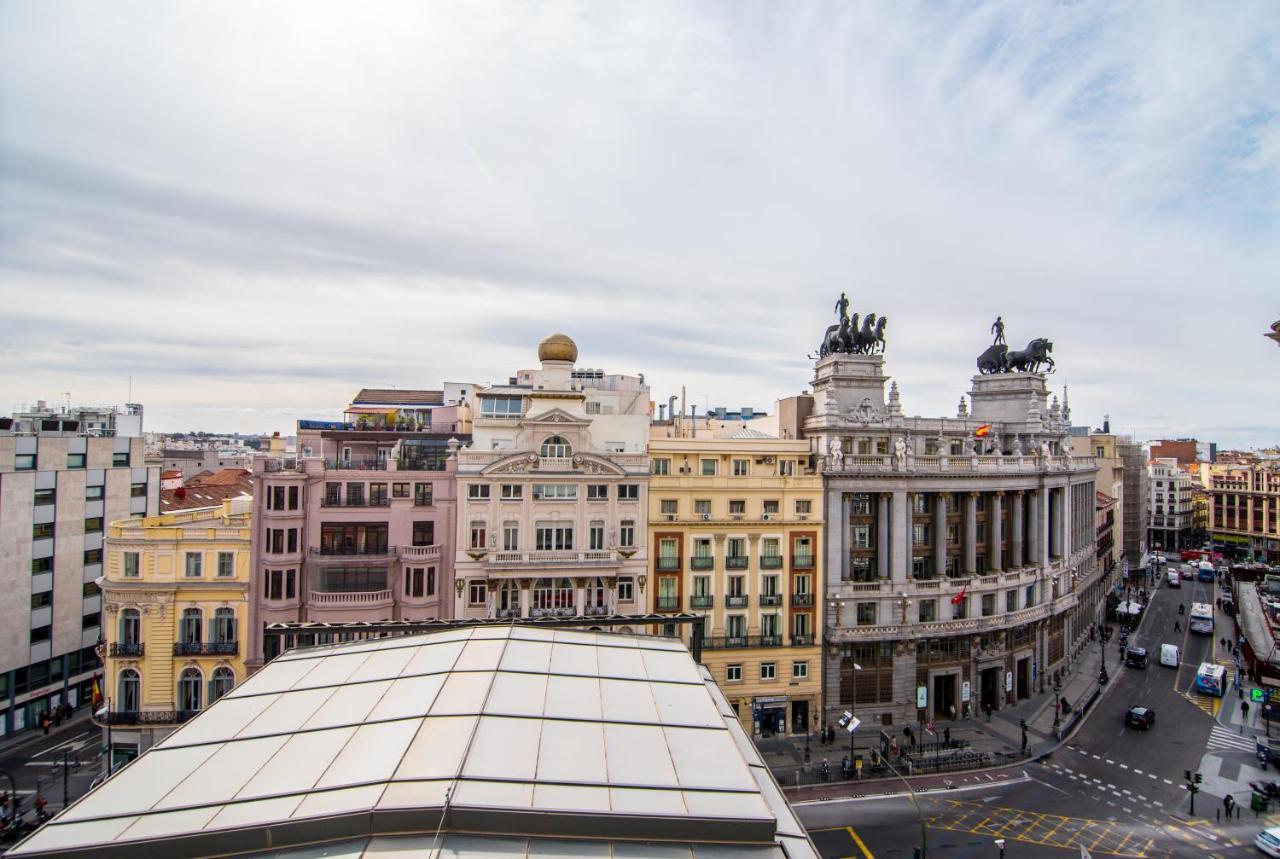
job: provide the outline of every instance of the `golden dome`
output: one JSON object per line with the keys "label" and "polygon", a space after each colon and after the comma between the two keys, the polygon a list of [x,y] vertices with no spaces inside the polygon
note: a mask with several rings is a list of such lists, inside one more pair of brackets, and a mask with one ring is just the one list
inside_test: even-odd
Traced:
{"label": "golden dome", "polygon": [[553,361],[565,361],[571,363],[575,363],[578,355],[577,346],[571,338],[561,333],[557,333],[549,336],[539,343],[538,356],[540,362]]}

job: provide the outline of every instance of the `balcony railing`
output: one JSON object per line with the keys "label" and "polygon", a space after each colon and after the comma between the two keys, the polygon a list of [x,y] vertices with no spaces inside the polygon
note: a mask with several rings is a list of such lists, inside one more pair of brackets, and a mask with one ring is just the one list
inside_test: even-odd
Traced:
{"label": "balcony railing", "polygon": [[392,555],[397,552],[397,547],[393,546],[380,545],[360,547],[359,546],[332,546],[310,547],[309,554],[313,556],[333,557],[342,556],[381,556]]}
{"label": "balcony railing", "polygon": [[764,594],[760,596],[759,601],[761,607],[776,607],[782,605],[782,594]]}
{"label": "balcony railing", "polygon": [[401,558],[408,560],[439,560],[442,555],[442,546],[438,545],[428,545],[424,546],[405,546],[399,547],[399,551]]}
{"label": "balcony railing", "polygon": [[101,725],[160,725],[181,724],[199,714],[198,710],[193,711],[179,710],[149,711],[116,710],[100,712],[94,715],[94,721]]}
{"label": "balcony railing", "polygon": [[390,506],[390,497],[374,498],[368,498],[358,497],[343,499],[325,498],[321,506],[325,508],[385,508]]}
{"label": "balcony railing", "polygon": [[617,553],[609,550],[591,550],[579,551],[537,550],[524,552],[514,551],[491,552],[484,561],[489,568],[505,567],[520,567],[526,565],[541,567],[572,567],[597,568],[603,566],[612,566],[620,563]]}
{"label": "balcony railing", "polygon": [[340,459],[325,459],[326,469],[335,470],[387,470],[386,459],[366,458],[348,460]]}
{"label": "balcony railing", "polygon": [[541,617],[574,617],[576,614],[576,609],[571,606],[567,607],[535,608],[531,610],[531,616],[536,618]]}
{"label": "balcony railing", "polygon": [[369,605],[391,602],[393,594],[389,588],[375,591],[352,591],[310,592],[308,602],[313,605],[324,607],[341,607]]}
{"label": "balcony railing", "polygon": [[792,567],[796,569],[811,569],[814,565],[814,559],[812,554],[795,554],[792,559]]}
{"label": "balcony railing", "polygon": [[584,615],[589,617],[604,616],[609,615],[609,610],[608,606],[586,606],[584,610]]}
{"label": "balcony railing", "polygon": [[656,562],[656,568],[660,571],[680,571],[680,559],[677,557],[659,557]]}
{"label": "balcony railing", "polygon": [[814,636],[810,635],[791,635],[791,646],[795,647],[804,646],[812,646],[814,643]]}
{"label": "balcony railing", "polygon": [[690,608],[712,608],[714,605],[714,595],[706,594],[695,594],[690,597]]}
{"label": "balcony railing", "polygon": [[758,644],[758,636],[751,637],[745,636],[717,636],[705,638],[703,645],[705,649],[721,649],[744,648],[753,646],[752,639],[754,638]]}
{"label": "balcony railing", "polygon": [[496,610],[496,617],[500,619],[518,618],[521,617],[521,609],[517,607],[513,608],[500,608]]}
{"label": "balcony railing", "polygon": [[744,608],[749,606],[749,596],[745,595],[728,595],[724,598],[726,608]]}
{"label": "balcony railing", "polygon": [[708,556],[693,556],[690,560],[690,568],[693,570],[710,570],[714,568],[714,557]]}
{"label": "balcony railing", "polygon": [[783,559],[781,555],[765,555],[760,558],[760,565],[761,569],[781,569],[783,566]]}
{"label": "balcony railing", "polygon": [[725,561],[726,569],[737,570],[746,569],[748,566],[748,556],[727,556]]}
{"label": "balcony railing", "polygon": [[145,644],[141,642],[111,642],[108,649],[109,656],[116,657],[141,657],[145,655]]}
{"label": "balcony railing", "polygon": [[173,649],[173,655],[178,656],[203,655],[233,655],[238,653],[238,641],[194,642],[186,641],[174,642]]}
{"label": "balcony railing", "polygon": [[791,602],[792,607],[812,607],[814,604],[814,594],[810,593],[792,593]]}
{"label": "balcony railing", "polygon": [[657,611],[676,611],[680,609],[680,598],[673,596],[657,596],[655,607]]}
{"label": "balcony railing", "polygon": [[781,647],[784,643],[784,638],[780,635],[761,635],[759,639],[759,646],[764,647]]}

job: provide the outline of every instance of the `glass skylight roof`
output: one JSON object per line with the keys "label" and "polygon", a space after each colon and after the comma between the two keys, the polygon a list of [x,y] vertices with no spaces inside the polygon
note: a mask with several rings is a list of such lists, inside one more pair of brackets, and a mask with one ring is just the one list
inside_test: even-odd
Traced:
{"label": "glass skylight roof", "polygon": [[[290,856],[680,856],[816,856],[802,828],[718,689],[677,640],[504,625],[476,627],[291,651],[276,660],[61,814],[12,852],[18,856],[147,856],[246,854]],[[536,829],[547,837],[527,839],[529,811],[542,813]],[[492,832],[491,839],[457,835],[450,830]]]}

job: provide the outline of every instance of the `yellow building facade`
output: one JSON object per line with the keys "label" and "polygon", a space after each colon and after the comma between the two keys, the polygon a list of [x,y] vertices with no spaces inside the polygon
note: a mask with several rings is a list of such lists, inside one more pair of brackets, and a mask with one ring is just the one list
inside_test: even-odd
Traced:
{"label": "yellow building facade", "polygon": [[103,703],[98,707],[95,719],[109,731],[112,754],[117,761],[129,760],[169,734],[172,730],[245,679],[245,643],[248,639],[250,565],[251,499],[228,499],[219,506],[118,521],[110,525],[105,545],[106,565],[102,581],[104,650]]}
{"label": "yellow building facade", "polygon": [[[690,612],[705,616],[703,659],[745,727],[757,734],[800,733],[820,727],[822,692],[822,605],[823,486],[821,475],[812,469],[808,441],[774,439],[747,431],[730,438],[668,438],[663,427],[655,426],[649,447],[651,470],[649,489],[650,609],[655,612]],[[665,631],[689,637],[687,625]]]}

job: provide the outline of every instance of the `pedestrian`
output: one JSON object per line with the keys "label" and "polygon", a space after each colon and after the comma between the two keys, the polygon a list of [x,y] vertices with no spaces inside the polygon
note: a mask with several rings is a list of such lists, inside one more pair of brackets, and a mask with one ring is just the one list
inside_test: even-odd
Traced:
{"label": "pedestrian", "polygon": [[949,712],[950,718],[953,722],[956,718],[956,709],[954,705],[949,706]]}
{"label": "pedestrian", "polygon": [[992,711],[992,705],[988,701],[985,705],[986,716],[988,723],[991,721]]}
{"label": "pedestrian", "polygon": [[944,741],[947,747],[950,747],[951,739],[950,728],[946,727],[944,730]]}
{"label": "pedestrian", "polygon": [[1180,622],[1176,620],[1175,619],[1174,630],[1175,632],[1179,632],[1181,631]]}
{"label": "pedestrian", "polygon": [[46,712],[41,715],[41,724],[44,734],[48,735],[50,727],[51,721],[48,713]]}

